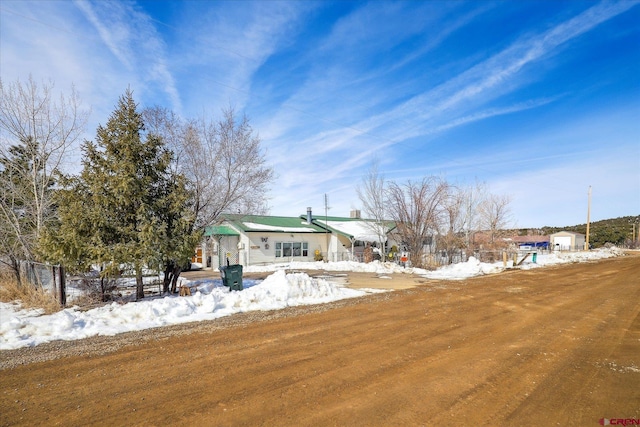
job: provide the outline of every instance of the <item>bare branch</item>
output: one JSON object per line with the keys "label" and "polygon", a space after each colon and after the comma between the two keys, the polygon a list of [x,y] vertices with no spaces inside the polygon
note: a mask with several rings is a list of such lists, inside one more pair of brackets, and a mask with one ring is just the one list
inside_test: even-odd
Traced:
{"label": "bare branch", "polygon": [[485,229],[489,230],[490,234],[490,242],[494,244],[495,235],[498,230],[506,228],[511,220],[511,212],[510,207],[511,197],[507,195],[502,195],[490,194],[479,206],[479,212],[481,223]]}
{"label": "bare branch", "polygon": [[388,205],[385,180],[378,170],[378,165],[375,161],[369,170],[367,175],[363,178],[362,183],[356,189],[359,198],[362,204],[362,210],[364,217],[374,221],[364,223],[370,225],[370,229],[374,232],[378,239],[383,256],[386,252],[385,243],[386,245],[388,227],[386,223],[389,219],[387,211],[387,205]]}
{"label": "bare branch", "polygon": [[402,185],[392,182],[389,186],[389,202],[391,209],[391,215],[396,222],[398,231],[401,238],[410,251],[410,258],[413,265],[420,267],[424,264],[423,254],[425,246],[436,233],[440,226],[442,205],[447,195],[448,183],[436,177],[428,177],[419,182],[408,181]]}
{"label": "bare branch", "polygon": [[30,76],[28,81],[6,84],[0,80],[0,172],[2,179],[0,186],[0,221],[3,225],[1,230],[3,243],[0,247],[1,255],[25,259],[34,259],[38,240],[46,223],[56,217],[52,196],[52,189],[68,150],[76,144],[84,132],[89,112],[82,109],[78,95],[73,87],[69,96],[60,95],[57,101],[53,98],[53,82],[46,82],[39,86]]}
{"label": "bare branch", "polygon": [[183,122],[179,120],[170,112],[164,109],[155,108],[146,110],[144,115],[151,118],[147,129],[171,141],[170,145],[176,154],[176,167],[190,182],[196,198],[194,205],[197,221],[197,226],[202,227],[216,222],[221,214],[226,212],[241,213],[263,213],[266,209],[266,197],[267,187],[273,178],[273,170],[266,165],[266,160],[261,148],[260,138],[256,135],[245,116],[238,120],[235,112],[232,108],[224,109],[222,119],[217,121],[205,118]]}

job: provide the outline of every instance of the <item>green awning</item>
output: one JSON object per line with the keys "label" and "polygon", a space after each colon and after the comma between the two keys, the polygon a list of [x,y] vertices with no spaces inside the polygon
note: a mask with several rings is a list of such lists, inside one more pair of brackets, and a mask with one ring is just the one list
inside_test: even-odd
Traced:
{"label": "green awning", "polygon": [[241,235],[229,226],[220,225],[218,226],[206,226],[204,236],[237,236]]}

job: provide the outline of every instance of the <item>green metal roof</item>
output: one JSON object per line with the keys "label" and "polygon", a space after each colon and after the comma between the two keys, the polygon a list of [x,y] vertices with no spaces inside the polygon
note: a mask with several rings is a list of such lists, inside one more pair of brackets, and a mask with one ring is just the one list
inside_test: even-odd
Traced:
{"label": "green metal roof", "polygon": [[258,231],[263,232],[302,233],[326,233],[325,229],[315,224],[308,224],[305,219],[298,217],[265,216],[255,215],[224,215],[224,218],[238,228],[245,232],[254,232]]}

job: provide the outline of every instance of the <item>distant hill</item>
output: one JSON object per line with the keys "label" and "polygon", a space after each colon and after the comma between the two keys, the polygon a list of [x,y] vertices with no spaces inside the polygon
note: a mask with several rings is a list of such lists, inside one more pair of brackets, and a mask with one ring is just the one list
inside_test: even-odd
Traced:
{"label": "distant hill", "polygon": [[[640,225],[640,215],[636,216],[629,216],[592,222],[590,225],[590,234],[589,238],[591,246],[595,248],[601,247],[607,244],[612,244],[619,247],[636,248],[640,248],[640,240],[638,236]],[[504,230],[504,235],[532,236],[549,235],[561,231],[570,231],[580,233],[586,235],[586,223],[584,224],[561,227],[551,227],[547,226],[535,229]],[[635,223],[635,242],[633,238],[634,227]]]}
{"label": "distant hill", "polygon": [[[640,225],[640,215],[635,216],[628,216],[592,222],[590,225],[590,234],[589,239],[591,244],[594,248],[601,247],[608,243],[618,246],[623,246],[636,247],[639,245],[638,238],[638,233]],[[586,234],[586,223],[578,225],[562,227],[543,227],[541,230],[543,234],[547,235],[562,231],[571,231],[583,234]],[[635,225],[635,242],[633,241],[634,223]]]}

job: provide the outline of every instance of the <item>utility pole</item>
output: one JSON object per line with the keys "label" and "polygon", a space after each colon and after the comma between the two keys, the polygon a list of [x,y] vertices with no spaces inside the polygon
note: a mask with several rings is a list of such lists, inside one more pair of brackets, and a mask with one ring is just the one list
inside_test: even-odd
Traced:
{"label": "utility pole", "polygon": [[585,250],[589,250],[589,243],[590,223],[590,219],[591,199],[591,186],[589,186],[588,195],[588,203],[587,218],[586,233]]}

